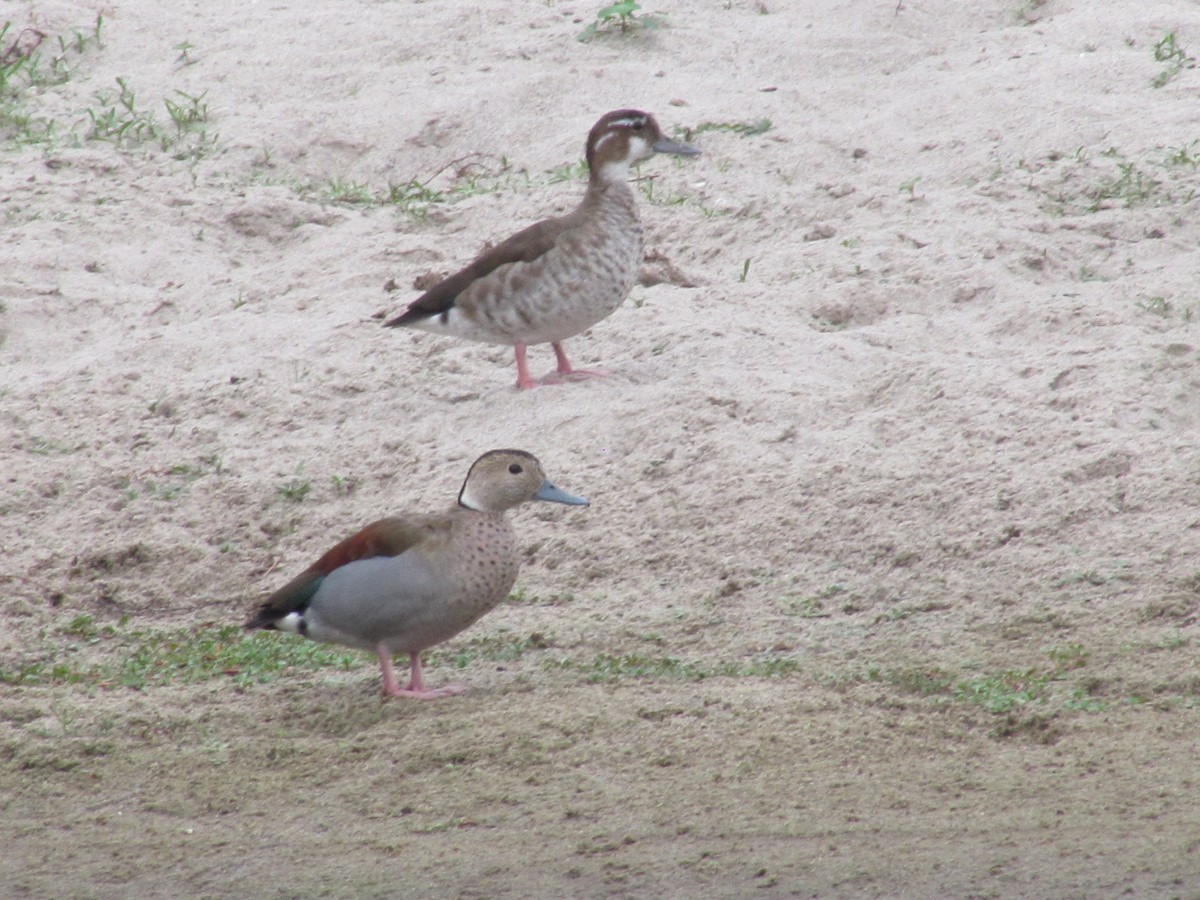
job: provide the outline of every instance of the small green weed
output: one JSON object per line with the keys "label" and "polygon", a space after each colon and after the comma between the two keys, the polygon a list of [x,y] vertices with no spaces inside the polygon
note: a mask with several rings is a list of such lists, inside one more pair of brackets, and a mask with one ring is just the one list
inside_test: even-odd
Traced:
{"label": "small green weed", "polygon": [[1171,651],[1186,648],[1190,642],[1190,640],[1181,629],[1176,629],[1173,633],[1163,638],[1157,645],[1157,649]]}
{"label": "small green weed", "polygon": [[209,475],[220,474],[222,470],[222,463],[219,455],[214,454],[191,463],[179,463],[149,475],[126,478],[121,481],[119,486],[128,501],[133,502],[144,496],[150,498],[169,501],[177,498],[186,492],[194,482]]}
{"label": "small green weed", "polygon": [[32,436],[26,440],[25,449],[30,453],[43,456],[56,455],[67,455],[84,448],[82,444],[72,446],[53,439],[40,436]]}
{"label": "small green weed", "polygon": [[360,182],[343,180],[339,178],[333,178],[325,186],[321,202],[350,205],[375,204],[379,202],[376,196],[366,184]]}
{"label": "small green weed", "polygon": [[1144,311],[1156,316],[1166,318],[1170,317],[1172,310],[1172,305],[1165,297],[1159,296],[1155,296],[1144,300],[1139,300],[1135,302],[1136,306]]}
{"label": "small green weed", "polygon": [[292,478],[276,487],[277,494],[287,500],[292,502],[299,503],[303,501],[311,491],[312,486],[310,479]]}
{"label": "small green weed", "polygon": [[446,202],[446,194],[430,188],[428,184],[412,178],[407,182],[389,185],[384,202],[415,218],[424,218],[433,205]]}
{"label": "small green weed", "polygon": [[1036,14],[1040,7],[1043,6],[1046,0],[1021,0],[1013,13],[1013,17],[1015,22],[1020,25],[1031,25],[1040,20]]}
{"label": "small green weed", "polygon": [[1200,166],[1200,157],[1197,153],[1197,146],[1200,141],[1193,141],[1176,148],[1167,150],[1162,163],[1164,167],[1185,166],[1193,170]]}
{"label": "small green weed", "polygon": [[823,603],[819,597],[809,596],[798,598],[791,598],[781,601],[786,615],[796,616],[800,618],[821,618],[830,617],[830,613],[825,611]]}
{"label": "small green weed", "polygon": [[1050,649],[1047,654],[1055,668],[1054,673],[1055,677],[1059,677],[1067,671],[1082,668],[1087,665],[1090,655],[1089,651],[1080,642],[1063,645],[1058,645]]}
{"label": "small green weed", "polygon": [[555,184],[570,181],[577,181],[586,178],[588,174],[588,168],[585,161],[580,161],[576,163],[566,164],[547,171],[545,177],[548,184]]}
{"label": "small green weed", "polygon": [[868,674],[869,680],[883,681],[906,692],[924,696],[951,694],[955,684],[955,679],[953,675],[938,667],[908,667],[908,668],[885,670],[869,670]]}
{"label": "small green weed", "polygon": [[665,25],[665,18],[661,15],[640,13],[641,5],[635,0],[620,0],[617,2],[602,8],[596,14],[595,21],[591,23],[577,36],[578,40],[585,43],[605,35],[613,34],[625,36],[641,31],[658,29]]}
{"label": "small green weed", "polygon": [[1175,32],[1171,31],[1164,35],[1154,46],[1153,52],[1155,61],[1163,63],[1164,67],[1151,81],[1152,86],[1156,88],[1163,87],[1176,77],[1184,68],[1191,68],[1195,66],[1195,59],[1189,56],[1178,42]]}
{"label": "small green weed", "polygon": [[174,93],[181,99],[177,101],[165,97],[163,101],[169,115],[179,134],[187,133],[195,130],[208,122],[209,114],[208,104],[203,101],[207,91],[197,95],[192,95],[177,89]]}
{"label": "small green weed", "polygon": [[773,124],[770,119],[765,117],[744,122],[720,122],[706,121],[693,128],[684,127],[676,130],[678,135],[685,141],[690,141],[697,136],[706,132],[723,132],[736,134],[742,137],[751,137],[766,133],[772,129]]}
{"label": "small green weed", "polygon": [[982,675],[960,682],[955,689],[955,698],[968,701],[981,705],[992,713],[1002,713],[1044,698],[1050,677],[1045,673],[1027,671],[1007,671],[991,675]]}
{"label": "small green weed", "polygon": [[118,76],[116,82],[118,90],[97,92],[95,96],[98,106],[87,110],[91,125],[85,136],[88,140],[106,141],[124,149],[132,149],[146,145],[155,146],[179,160],[195,160],[211,153],[217,147],[217,136],[208,131],[209,109],[204,99],[207,92],[195,95],[176,90],[177,99],[164,98],[163,103],[173,127],[166,126],[150,111],[138,105],[136,94],[126,78]]}
{"label": "small green weed", "polygon": [[1140,168],[1134,162],[1122,161],[1116,163],[1117,173],[1104,179],[1089,192],[1092,202],[1088,210],[1093,212],[1103,208],[1108,200],[1120,200],[1127,209],[1147,204],[1160,192],[1161,182]]}
{"label": "small green weed", "polygon": [[180,68],[192,65],[196,62],[190,55],[190,51],[196,46],[187,40],[175,45],[174,49],[178,50],[178,55],[175,61],[175,65]]}

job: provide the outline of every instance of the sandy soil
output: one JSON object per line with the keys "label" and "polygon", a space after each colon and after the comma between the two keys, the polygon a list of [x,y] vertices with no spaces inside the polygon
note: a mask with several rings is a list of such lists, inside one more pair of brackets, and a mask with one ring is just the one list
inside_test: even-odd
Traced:
{"label": "sandy soil", "polygon": [[[63,58],[64,76],[12,89],[0,123],[0,535],[0,883],[5,896],[578,896],[1200,897],[1196,624],[1200,609],[1200,247],[1199,6],[1174,2],[746,0],[645,3],[666,27],[578,42],[601,2],[81,3],[7,2],[4,46],[46,35],[37,52]],[[472,458],[499,445],[534,451],[558,485],[591,498],[590,510],[524,508],[514,515],[528,554],[515,597],[431,658],[430,679],[468,681],[468,694],[430,705],[380,701],[373,661],[294,666],[270,679],[166,674],[137,689],[95,674],[166,635],[214,634],[344,534],[384,513],[450,503]],[[648,257],[643,282],[614,316],[567,344],[577,365],[607,367],[612,378],[518,393],[510,351],[379,327],[426,283],[521,225],[575,204],[584,134],[600,113],[640,106],[704,149],[697,160],[653,159],[640,172]],[[535,375],[553,366],[545,347],[531,351]]]}

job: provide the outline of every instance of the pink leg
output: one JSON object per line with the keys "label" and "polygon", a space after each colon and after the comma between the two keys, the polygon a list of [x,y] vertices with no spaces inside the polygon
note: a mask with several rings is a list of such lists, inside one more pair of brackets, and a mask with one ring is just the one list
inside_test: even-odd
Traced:
{"label": "pink leg", "polygon": [[607,377],[609,373],[602,370],[582,370],[573,368],[566,355],[561,342],[553,342],[552,345],[556,355],[557,363],[557,374],[546,379],[544,383],[554,383],[577,377]]}
{"label": "pink leg", "polygon": [[517,342],[514,346],[518,371],[518,380],[517,385],[520,390],[532,389],[538,385],[531,377],[529,373],[526,358],[526,345]]}
{"label": "pink leg", "polygon": [[385,696],[405,697],[413,699],[430,700],[456,695],[466,690],[466,685],[454,684],[434,689],[426,689],[424,685],[422,669],[419,653],[410,654],[411,678],[407,688],[400,688],[396,679],[390,651],[382,644],[377,647],[377,652],[381,665],[383,677],[383,692]]}

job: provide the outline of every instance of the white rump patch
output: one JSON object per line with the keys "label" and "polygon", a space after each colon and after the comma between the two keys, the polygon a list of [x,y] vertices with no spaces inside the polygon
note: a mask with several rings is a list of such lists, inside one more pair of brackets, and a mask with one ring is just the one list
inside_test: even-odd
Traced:
{"label": "white rump patch", "polygon": [[292,612],[275,622],[276,629],[296,634],[300,634],[301,625],[303,621],[303,615],[298,612]]}

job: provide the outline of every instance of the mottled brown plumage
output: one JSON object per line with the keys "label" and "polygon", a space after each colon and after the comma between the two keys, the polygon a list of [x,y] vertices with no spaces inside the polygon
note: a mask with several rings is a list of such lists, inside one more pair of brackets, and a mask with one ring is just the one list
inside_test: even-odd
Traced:
{"label": "mottled brown plumage", "polygon": [[665,137],[652,115],[624,108],[606,114],[591,128],[585,148],[590,180],[582,202],[572,213],[533,224],[494,247],[414,301],[403,313],[384,323],[389,327],[406,326],[515,348],[520,389],[537,386],[527,371],[526,346],[551,342],[558,360],[557,380],[573,375],[599,374],[572,369],[561,343],[608,316],[624,301],[634,283],[642,254],[642,227],[634,194],[627,182],[630,166],[657,153],[695,155],[697,149]]}

